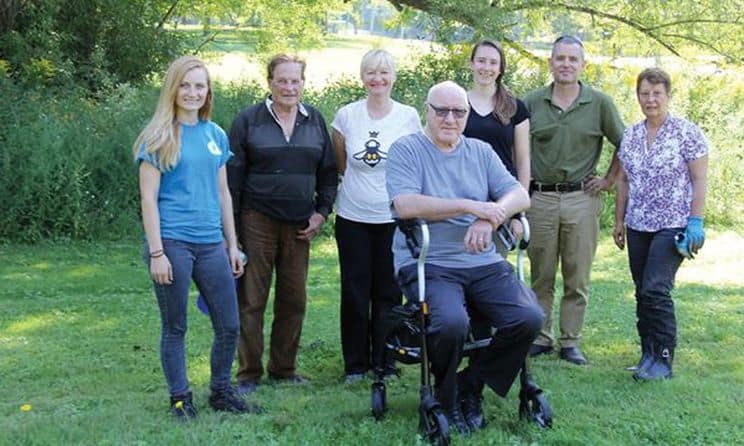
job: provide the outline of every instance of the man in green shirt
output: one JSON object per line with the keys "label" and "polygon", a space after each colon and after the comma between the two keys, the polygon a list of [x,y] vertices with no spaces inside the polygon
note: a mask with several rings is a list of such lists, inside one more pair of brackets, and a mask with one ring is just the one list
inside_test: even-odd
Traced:
{"label": "man in green shirt", "polygon": [[[532,232],[528,254],[530,259],[532,286],[546,315],[543,329],[530,350],[530,356],[553,352],[552,320],[555,280],[559,259],[564,283],[564,291],[560,306],[560,358],[581,366],[587,362],[578,345],[588,299],[590,270],[597,245],[601,207],[599,193],[612,187],[618,166],[616,155],[624,129],[619,113],[609,97],[578,80],[585,67],[583,44],[576,37],[562,36],[554,42],[549,63],[554,82],[549,85],[532,92],[524,100],[531,114],[531,167],[533,180],[530,185],[531,205],[528,214]],[[605,177],[597,177],[596,170],[605,136],[615,147],[615,155]]]}

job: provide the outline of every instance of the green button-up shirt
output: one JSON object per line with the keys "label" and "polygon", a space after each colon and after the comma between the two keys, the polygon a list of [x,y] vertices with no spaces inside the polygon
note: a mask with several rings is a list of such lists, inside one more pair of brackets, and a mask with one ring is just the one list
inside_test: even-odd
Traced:
{"label": "green button-up shirt", "polygon": [[530,130],[531,138],[531,165],[532,177],[535,181],[545,184],[551,184],[569,182],[580,182],[590,175],[595,174],[603,143],[603,137],[607,137],[612,144],[618,147],[625,127],[613,102],[608,96],[580,82],[580,93],[576,101],[567,109],[563,110],[552,102],[552,94],[553,84],[531,92],[524,100],[531,114]]}

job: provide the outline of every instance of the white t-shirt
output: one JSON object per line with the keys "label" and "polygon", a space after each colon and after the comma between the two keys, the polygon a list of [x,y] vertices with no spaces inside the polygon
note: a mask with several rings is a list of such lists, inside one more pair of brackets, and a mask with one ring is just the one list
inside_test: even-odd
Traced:
{"label": "white t-shirt", "polygon": [[364,223],[388,223],[393,221],[390,208],[390,203],[386,189],[386,177],[385,173],[388,152],[392,144],[399,138],[419,131],[421,126],[418,114],[414,108],[393,101],[393,108],[384,118],[375,120],[369,117],[366,99],[343,106],[337,113],[331,126],[342,135],[345,141],[346,159],[345,173],[337,194],[336,209],[337,215],[349,220]]}

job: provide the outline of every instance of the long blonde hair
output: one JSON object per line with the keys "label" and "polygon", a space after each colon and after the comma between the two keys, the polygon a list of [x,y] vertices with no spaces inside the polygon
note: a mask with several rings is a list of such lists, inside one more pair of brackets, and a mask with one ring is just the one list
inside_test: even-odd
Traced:
{"label": "long blonde hair", "polygon": [[159,99],[153,116],[137,138],[132,148],[135,160],[142,146],[147,154],[157,153],[158,168],[162,172],[174,168],[180,157],[180,138],[176,116],[176,98],[181,83],[186,73],[193,69],[200,68],[204,70],[207,75],[208,91],[204,105],[199,109],[198,114],[200,120],[210,120],[213,103],[213,98],[210,77],[205,65],[201,60],[193,56],[182,56],[171,63],[166,73]]}

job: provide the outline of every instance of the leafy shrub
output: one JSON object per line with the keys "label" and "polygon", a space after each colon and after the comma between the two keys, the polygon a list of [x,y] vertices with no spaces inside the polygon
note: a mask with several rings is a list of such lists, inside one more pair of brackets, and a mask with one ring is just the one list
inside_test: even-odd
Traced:
{"label": "leafy shrub", "polygon": [[[93,99],[88,92],[76,89],[29,88],[0,75],[0,97],[9,98],[0,109],[0,206],[0,238],[33,242],[48,238],[118,238],[141,233],[136,171],[130,152],[131,144],[154,110],[158,92],[152,85],[130,86],[126,84],[103,90]],[[672,113],[688,118],[702,127],[711,145],[706,220],[711,223],[735,226],[744,223],[744,191],[737,184],[744,170],[744,154],[742,149],[744,113],[744,86],[736,79],[741,69],[732,69],[714,76],[696,77],[671,70],[674,88]],[[424,56],[415,67],[399,69],[394,98],[420,110],[429,87],[436,82],[450,78],[468,86],[467,54],[455,48],[451,56],[447,54]],[[608,69],[588,69],[586,79],[613,97],[626,123],[636,122],[641,118],[634,92],[635,69]],[[255,83],[215,85],[215,106],[213,119],[227,131],[237,113],[247,106],[263,100],[267,94],[267,87]],[[363,97],[365,92],[357,79],[345,78],[330,84],[321,90],[307,91],[304,100],[319,109],[330,123],[336,110],[343,105]],[[550,79],[546,68],[510,54],[507,84],[520,97]],[[613,223],[614,196],[606,193],[601,221],[605,228]],[[612,146],[608,142],[598,169],[604,173],[612,153]],[[326,225],[325,235],[330,235],[332,226]]]}

